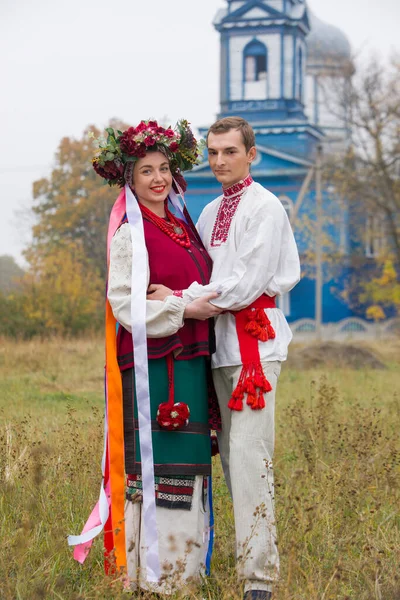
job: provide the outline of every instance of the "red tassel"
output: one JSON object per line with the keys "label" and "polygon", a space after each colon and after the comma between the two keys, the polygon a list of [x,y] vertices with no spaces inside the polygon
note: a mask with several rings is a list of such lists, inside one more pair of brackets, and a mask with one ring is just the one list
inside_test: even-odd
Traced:
{"label": "red tassel", "polygon": [[257,337],[257,332],[259,331],[259,327],[258,322],[252,319],[246,324],[245,329],[246,332]]}
{"label": "red tassel", "polygon": [[243,400],[244,394],[236,393],[237,389],[238,388],[236,388],[232,395],[232,396],[228,404],[228,406],[231,410],[238,411],[242,411],[243,409]]}
{"label": "red tassel", "polygon": [[238,383],[228,404],[230,409],[239,411],[243,410],[244,395],[247,394],[246,403],[254,410],[262,410],[265,406],[265,394],[271,391],[272,387],[265,377],[260,360],[259,341],[265,342],[276,337],[274,330],[265,311],[269,308],[276,308],[275,298],[263,295],[252,303],[248,308],[232,312],[235,318],[241,359],[243,366]]}
{"label": "red tassel", "polygon": [[248,365],[243,365],[237,386],[233,392],[228,404],[228,408],[232,410],[239,411],[243,411],[243,402],[245,394],[247,394],[246,404],[254,410],[262,410],[265,406],[264,394],[272,391],[272,386],[266,378],[262,369],[261,363],[253,363]]}
{"label": "red tassel", "polygon": [[265,309],[257,309],[257,317],[256,317],[261,327],[265,327],[269,322],[269,320],[264,310]]}
{"label": "red tassel", "polygon": [[260,389],[258,397],[258,407],[256,407],[260,410],[264,408],[265,408],[265,401],[264,394]]}
{"label": "red tassel", "polygon": [[252,379],[247,378],[245,382],[244,390],[247,394],[254,395],[256,394],[256,387]]}
{"label": "red tassel", "polygon": [[249,309],[247,312],[248,323],[245,326],[245,331],[258,339],[262,342],[266,342],[270,339],[275,339],[275,332],[272,326],[268,317],[263,309]]}
{"label": "red tassel", "polygon": [[267,327],[267,331],[268,339],[275,339],[276,335],[274,330],[269,320],[268,319]]}
{"label": "red tassel", "polygon": [[257,406],[257,396],[252,394],[248,394],[247,397],[247,405],[248,405],[254,410]]}
{"label": "red tassel", "polygon": [[263,373],[260,373],[257,369],[254,375],[254,383],[257,388],[263,388],[264,386],[264,382]]}
{"label": "red tassel", "polygon": [[267,331],[264,329],[260,329],[260,332],[258,336],[257,335],[258,339],[262,342],[266,342],[269,339]]}
{"label": "red tassel", "polygon": [[237,411],[243,411],[243,401],[245,392],[244,389],[245,367],[243,366],[239,379],[238,383],[235,389],[232,394],[231,398],[227,406],[232,410]]}

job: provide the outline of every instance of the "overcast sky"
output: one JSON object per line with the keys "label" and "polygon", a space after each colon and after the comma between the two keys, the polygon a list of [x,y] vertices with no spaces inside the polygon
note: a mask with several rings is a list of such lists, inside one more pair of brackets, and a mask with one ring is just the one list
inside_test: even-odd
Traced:
{"label": "overcast sky", "polygon": [[[11,254],[21,261],[21,251],[29,240],[31,195],[32,182],[49,173],[59,141],[64,136],[80,136],[88,124],[104,126],[112,116],[133,124],[143,118],[167,116],[172,122],[184,116],[196,126],[205,125],[213,121],[218,110],[219,38],[211,23],[217,10],[226,5],[225,0],[70,0],[0,0],[0,81],[1,85],[0,118],[0,254]],[[362,50],[364,55],[375,50],[386,58],[392,49],[400,51],[398,28],[400,20],[400,0],[331,0],[310,0],[308,4],[318,17],[341,28],[348,35],[354,51]]]}

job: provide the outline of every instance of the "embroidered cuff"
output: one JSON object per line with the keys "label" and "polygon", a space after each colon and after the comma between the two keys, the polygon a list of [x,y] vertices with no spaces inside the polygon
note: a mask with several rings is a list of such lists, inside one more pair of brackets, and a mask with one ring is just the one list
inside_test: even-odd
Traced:
{"label": "embroidered cuff", "polygon": [[173,296],[175,296],[181,298],[183,297],[183,291],[181,290],[177,290],[173,291]]}

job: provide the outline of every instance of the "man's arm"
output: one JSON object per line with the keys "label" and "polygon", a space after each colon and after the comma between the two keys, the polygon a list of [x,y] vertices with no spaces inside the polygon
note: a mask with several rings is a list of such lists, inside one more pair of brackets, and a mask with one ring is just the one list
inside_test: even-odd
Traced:
{"label": "man's arm", "polygon": [[285,211],[279,203],[264,203],[251,217],[236,253],[233,270],[228,276],[221,280],[213,282],[205,286],[195,283],[183,292],[183,298],[187,303],[209,292],[219,292],[219,297],[211,302],[223,310],[239,310],[249,305],[267,290],[272,295],[279,295],[285,293],[294,287],[300,277],[300,266],[297,248],[291,228]]}

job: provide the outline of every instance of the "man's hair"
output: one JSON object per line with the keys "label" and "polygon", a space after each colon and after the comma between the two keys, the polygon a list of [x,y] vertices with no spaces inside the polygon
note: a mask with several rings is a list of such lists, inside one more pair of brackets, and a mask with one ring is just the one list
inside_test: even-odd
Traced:
{"label": "man's hair", "polygon": [[245,120],[239,117],[228,117],[216,121],[210,128],[207,134],[207,145],[210,132],[217,135],[219,134],[226,133],[233,129],[240,131],[242,135],[242,139],[247,153],[256,144],[254,131],[249,123]]}

